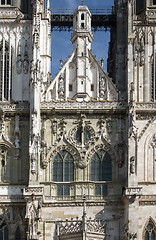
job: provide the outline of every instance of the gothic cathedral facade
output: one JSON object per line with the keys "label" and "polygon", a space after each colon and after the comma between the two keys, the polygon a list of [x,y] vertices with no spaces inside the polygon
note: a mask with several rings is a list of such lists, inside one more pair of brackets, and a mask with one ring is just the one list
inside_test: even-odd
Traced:
{"label": "gothic cathedral facade", "polygon": [[53,80],[51,76],[51,16],[49,0],[0,0],[0,240],[81,240],[127,240],[131,239],[146,240],[156,240],[156,115],[156,0],[114,0],[114,8],[116,19],[116,26],[111,28],[111,36],[108,52],[108,66],[107,73],[92,53],[91,46],[93,39],[91,24],[91,14],[87,6],[79,6],[73,16],[73,32],[71,38],[73,49],[71,55],[64,64],[61,60],[60,71]]}

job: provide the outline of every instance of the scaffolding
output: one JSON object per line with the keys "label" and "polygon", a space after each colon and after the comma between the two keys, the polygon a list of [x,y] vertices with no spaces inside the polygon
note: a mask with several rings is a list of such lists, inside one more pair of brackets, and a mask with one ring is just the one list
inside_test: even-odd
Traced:
{"label": "scaffolding", "polygon": [[[106,30],[109,28],[115,27],[116,25],[116,16],[114,12],[114,11],[113,7],[112,9],[90,9],[90,11],[92,15],[92,30],[95,31],[101,31]],[[62,9],[52,10],[51,21],[51,25],[52,31],[72,31],[73,27],[73,14],[74,10],[67,9],[61,10]]]}

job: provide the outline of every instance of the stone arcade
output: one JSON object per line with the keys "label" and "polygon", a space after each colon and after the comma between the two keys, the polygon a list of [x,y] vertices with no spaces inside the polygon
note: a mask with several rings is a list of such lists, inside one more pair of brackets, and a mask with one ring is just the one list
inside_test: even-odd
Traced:
{"label": "stone arcade", "polygon": [[51,16],[49,0],[0,0],[0,240],[23,240],[28,239],[37,240],[65,240],[69,239],[82,240],[120,240],[125,239],[156,240],[156,109],[156,0],[115,0],[114,5],[116,20],[116,26],[112,27],[108,58],[108,74],[104,70],[103,65],[97,61],[91,50],[93,35],[91,29],[91,14],[87,6],[79,6],[73,16],[73,31],[71,39],[73,46],[72,54],[65,63],[61,59],[60,70],[55,79],[51,79]]}

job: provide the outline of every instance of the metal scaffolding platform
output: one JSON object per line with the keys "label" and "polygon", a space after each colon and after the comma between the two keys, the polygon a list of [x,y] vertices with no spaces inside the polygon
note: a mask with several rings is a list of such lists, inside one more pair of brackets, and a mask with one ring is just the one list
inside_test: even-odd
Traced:
{"label": "metal scaffolding platform", "polygon": [[[100,31],[107,30],[107,28],[115,27],[116,25],[116,16],[113,11],[113,8],[112,10],[98,9],[93,9],[92,11],[91,9],[92,17],[92,27],[93,31]],[[73,25],[73,15],[70,10],[66,10],[62,11],[52,12],[51,19],[51,23],[52,31],[72,31]]]}

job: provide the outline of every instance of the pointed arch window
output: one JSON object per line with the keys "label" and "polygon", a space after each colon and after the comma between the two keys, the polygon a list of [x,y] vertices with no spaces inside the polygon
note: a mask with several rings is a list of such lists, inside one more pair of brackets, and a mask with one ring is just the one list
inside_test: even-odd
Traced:
{"label": "pointed arch window", "polygon": [[3,240],[8,240],[8,228],[6,224],[7,223],[2,223],[0,226],[0,239]]}
{"label": "pointed arch window", "polygon": [[16,230],[15,236],[15,240],[21,240],[21,236],[19,226]]}
{"label": "pointed arch window", "polygon": [[11,97],[11,93],[12,77],[12,56],[11,52],[9,48],[9,45],[5,42],[2,43],[4,44],[0,44],[0,101],[10,101]]}
{"label": "pointed arch window", "polygon": [[68,184],[64,184],[62,183],[74,181],[74,160],[71,154],[65,150],[61,150],[60,152],[55,155],[53,162],[53,181],[61,183],[57,185],[57,195],[61,196],[62,195],[70,195],[70,188]]}
{"label": "pointed arch window", "polygon": [[153,5],[156,5],[156,0],[153,0]]}
{"label": "pointed arch window", "polygon": [[[107,182],[112,180],[112,160],[110,155],[102,149],[100,149],[100,150],[94,153],[91,159],[90,174],[90,180],[93,181],[98,182],[102,181]],[[95,195],[107,195],[107,185],[103,185],[98,183],[95,186]]]}
{"label": "pointed arch window", "polygon": [[3,5],[11,5],[11,0],[0,0],[0,4]]}
{"label": "pointed arch window", "polygon": [[147,240],[155,240],[156,238],[156,228],[154,223],[150,220],[146,227],[145,226],[144,238],[142,239]]}

